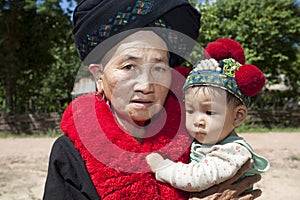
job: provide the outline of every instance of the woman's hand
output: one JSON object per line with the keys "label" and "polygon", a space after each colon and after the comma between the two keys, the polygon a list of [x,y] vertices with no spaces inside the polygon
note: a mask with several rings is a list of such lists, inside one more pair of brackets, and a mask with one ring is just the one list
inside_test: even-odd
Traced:
{"label": "woman's hand", "polygon": [[233,183],[237,180],[247,171],[251,168],[253,164],[253,160],[248,160],[240,169],[235,176],[228,180],[224,182],[214,186],[202,192],[198,193],[191,193],[190,198],[190,200],[219,200],[217,199],[224,200],[249,200],[254,199],[260,196],[261,194],[261,190],[257,189],[250,192],[246,194],[242,194],[243,192],[252,186],[261,179],[260,175],[249,176],[240,181],[241,182]]}

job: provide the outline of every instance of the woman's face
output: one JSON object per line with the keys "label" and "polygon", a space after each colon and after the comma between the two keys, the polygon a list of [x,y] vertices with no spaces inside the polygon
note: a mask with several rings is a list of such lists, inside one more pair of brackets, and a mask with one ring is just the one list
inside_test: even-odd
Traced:
{"label": "woman's face", "polygon": [[123,40],[107,63],[104,67],[101,77],[103,90],[107,98],[111,103],[113,111],[119,122],[124,120],[131,123],[132,121],[137,124],[142,125],[161,110],[169,90],[169,88],[171,81],[171,69],[169,66],[169,57],[166,45],[163,40],[152,32],[148,31],[140,31]]}

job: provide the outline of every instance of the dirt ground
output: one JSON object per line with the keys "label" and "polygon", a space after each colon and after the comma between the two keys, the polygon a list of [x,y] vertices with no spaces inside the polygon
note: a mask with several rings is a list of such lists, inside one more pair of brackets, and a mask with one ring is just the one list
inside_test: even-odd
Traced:
{"label": "dirt ground", "polygon": [[[55,138],[9,138],[5,139],[0,139],[0,200],[38,200],[42,198],[43,191],[47,169],[48,158],[50,150]],[[258,200],[296,200],[300,199],[299,184],[300,186],[300,133],[253,133],[249,134],[241,134],[253,147],[258,153],[268,158],[271,164],[270,170],[264,174],[262,179],[255,187],[262,189],[264,194]]]}

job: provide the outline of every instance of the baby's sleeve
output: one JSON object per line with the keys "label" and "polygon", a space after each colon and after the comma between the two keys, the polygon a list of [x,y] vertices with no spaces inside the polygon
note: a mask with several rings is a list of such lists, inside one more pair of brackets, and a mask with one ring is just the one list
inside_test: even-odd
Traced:
{"label": "baby's sleeve", "polygon": [[174,187],[185,191],[192,192],[198,192],[206,189],[216,184],[218,184],[234,176],[243,164],[251,157],[251,153],[243,146],[237,143],[229,143],[227,144],[214,146],[208,154],[200,162],[196,163],[185,164],[180,162],[176,163],[172,161],[167,159],[160,163],[160,164],[156,170],[156,178],[157,180],[171,184]]}

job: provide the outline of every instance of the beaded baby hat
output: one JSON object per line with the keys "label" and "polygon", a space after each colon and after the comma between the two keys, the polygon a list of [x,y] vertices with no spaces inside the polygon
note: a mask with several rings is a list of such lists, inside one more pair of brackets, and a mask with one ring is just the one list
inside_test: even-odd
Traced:
{"label": "beaded baby hat", "polygon": [[249,107],[250,103],[250,97],[257,95],[263,89],[265,82],[265,77],[262,71],[257,67],[251,64],[245,64],[245,56],[243,48],[237,41],[227,38],[222,38],[208,44],[205,50],[205,60],[198,62],[188,76],[183,87],[183,92],[190,87],[199,86],[211,86],[221,88],[229,92],[235,96],[245,105]]}

